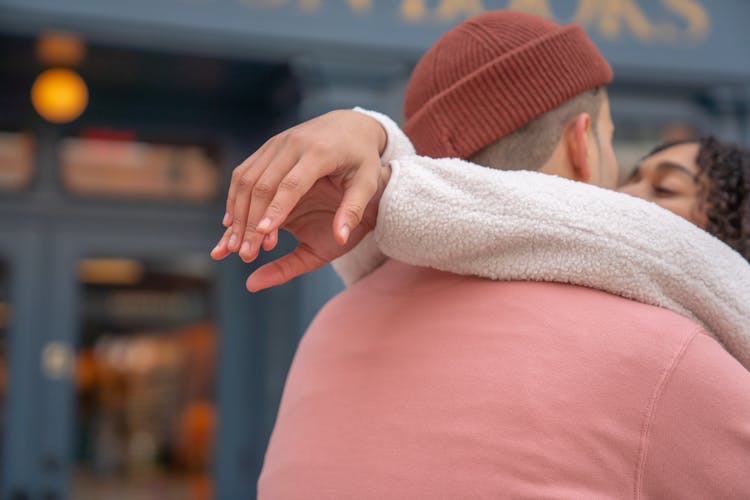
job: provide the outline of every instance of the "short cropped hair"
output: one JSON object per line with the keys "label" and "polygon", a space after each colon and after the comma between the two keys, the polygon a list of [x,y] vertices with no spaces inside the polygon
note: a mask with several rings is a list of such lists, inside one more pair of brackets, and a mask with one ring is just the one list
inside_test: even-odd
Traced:
{"label": "short cropped hair", "polygon": [[573,118],[581,113],[588,113],[591,118],[591,125],[595,131],[599,113],[602,104],[604,93],[597,87],[577,95],[563,103],[559,106],[539,116],[514,132],[501,138],[473,155],[469,161],[485,166],[505,170],[539,170],[551,156],[561,137],[565,125]]}

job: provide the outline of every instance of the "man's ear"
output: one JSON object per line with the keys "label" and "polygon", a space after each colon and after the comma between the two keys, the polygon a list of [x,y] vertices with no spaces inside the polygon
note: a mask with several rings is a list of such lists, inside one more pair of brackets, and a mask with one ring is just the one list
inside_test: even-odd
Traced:
{"label": "man's ear", "polygon": [[573,172],[574,179],[583,182],[589,182],[591,178],[590,137],[591,139],[591,118],[589,114],[580,112],[566,132],[566,143]]}

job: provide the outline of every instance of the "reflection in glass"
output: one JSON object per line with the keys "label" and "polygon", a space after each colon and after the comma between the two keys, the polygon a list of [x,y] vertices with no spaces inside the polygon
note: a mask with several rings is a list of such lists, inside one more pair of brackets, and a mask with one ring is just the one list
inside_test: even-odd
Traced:
{"label": "reflection in glass", "polygon": [[138,142],[127,134],[113,138],[68,138],[61,141],[59,145],[62,179],[66,189],[79,196],[95,196],[203,202],[215,199],[219,191],[221,179],[219,166],[214,152],[200,146],[183,146]]}
{"label": "reflection in glass", "polygon": [[85,259],[78,264],[83,294],[80,323],[82,328],[77,370],[78,404],[75,447],[78,466],[71,497],[84,500],[103,498],[145,498],[201,500],[212,498],[209,474],[216,418],[214,395],[217,338],[211,303],[211,264],[202,256],[157,260],[106,258]]}
{"label": "reflection in glass", "polygon": [[19,190],[25,188],[30,182],[33,175],[34,168],[33,163],[33,153],[34,141],[30,134],[0,131],[0,190]]}

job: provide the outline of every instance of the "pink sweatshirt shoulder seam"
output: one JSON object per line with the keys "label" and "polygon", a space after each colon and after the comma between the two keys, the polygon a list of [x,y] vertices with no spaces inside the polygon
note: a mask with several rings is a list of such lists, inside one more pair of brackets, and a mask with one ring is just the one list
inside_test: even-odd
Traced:
{"label": "pink sweatshirt shoulder seam", "polygon": [[648,448],[650,437],[651,426],[657,407],[672,374],[683,358],[688,348],[699,334],[705,334],[702,328],[696,328],[687,338],[679,350],[674,356],[665,370],[655,388],[646,410],[646,413],[641,431],[638,457],[638,461],[636,469],[634,489],[634,498],[638,499],[642,498],[642,492],[643,480],[648,453]]}

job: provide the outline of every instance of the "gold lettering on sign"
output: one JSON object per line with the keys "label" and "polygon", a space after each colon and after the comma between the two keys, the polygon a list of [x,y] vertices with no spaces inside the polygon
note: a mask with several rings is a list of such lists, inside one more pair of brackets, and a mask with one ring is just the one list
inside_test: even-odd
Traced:
{"label": "gold lettering on sign", "polygon": [[313,12],[319,9],[321,5],[321,0],[299,0],[299,7],[303,10],[309,12]]}
{"label": "gold lettering on sign", "polygon": [[[711,33],[711,20],[708,11],[701,0],[658,0],[662,11],[662,17],[649,19],[641,5],[645,5],[647,1],[631,0],[577,0],[577,8],[572,20],[584,26],[591,33],[595,33],[608,40],[616,40],[629,34],[637,40],[645,42],[675,42],[679,40],[705,40]],[[484,0],[399,0],[399,15],[402,19],[412,22],[438,21],[444,23],[453,23],[487,11]],[[552,10],[552,0],[507,0],[500,5],[493,5],[492,8],[499,7],[530,13],[565,23],[571,20],[558,18]],[[304,12],[315,13],[322,9],[324,0],[234,0],[249,5],[271,8],[292,7]],[[375,0],[336,0],[334,2],[348,6],[349,11],[361,14],[372,11],[376,5]],[[334,0],[326,0],[332,5]],[[663,17],[665,12],[669,17]]]}
{"label": "gold lettering on sign", "polygon": [[286,6],[288,4],[288,0],[242,0],[242,3],[253,6],[259,6],[269,8]]}
{"label": "gold lettering on sign", "polygon": [[440,19],[444,21],[452,21],[459,17],[469,17],[484,12],[485,10],[480,0],[442,0],[437,9],[437,14]]}
{"label": "gold lettering on sign", "polygon": [[[346,2],[352,11],[363,12],[371,9],[372,5],[372,0],[346,0]],[[319,10],[322,5],[322,0],[298,0],[298,8],[306,12],[314,12]],[[266,0],[263,2],[270,6],[283,6],[288,4],[290,0]]]}
{"label": "gold lettering on sign", "polygon": [[704,7],[698,2],[694,0],[662,0],[663,4],[670,9],[676,14],[684,18],[687,23],[687,34],[692,38],[698,40],[704,39],[708,36],[710,29],[710,19]]}
{"label": "gold lettering on sign", "polygon": [[551,10],[548,0],[510,0],[508,4],[507,8],[513,10],[521,11],[552,19],[554,16]]}
{"label": "gold lettering on sign", "polygon": [[638,5],[632,0],[611,0],[604,2],[597,0],[581,0],[574,21],[586,26],[597,26],[602,35],[608,39],[617,39],[621,34],[622,23],[628,28],[638,40],[649,40],[653,35],[653,28],[645,15]]}
{"label": "gold lettering on sign", "polygon": [[408,21],[412,21],[413,22],[423,20],[427,14],[427,7],[424,0],[404,0],[401,5],[400,12],[401,10],[401,16]]}
{"label": "gold lettering on sign", "polygon": [[599,2],[596,0],[580,0],[577,11],[574,17],[574,21],[584,26],[591,24],[594,20],[599,10]]}
{"label": "gold lettering on sign", "polygon": [[349,5],[353,10],[363,12],[372,9],[372,0],[348,0]]}

